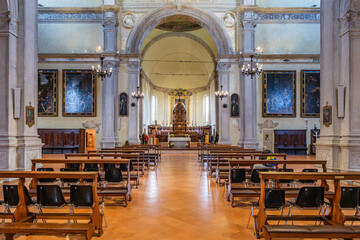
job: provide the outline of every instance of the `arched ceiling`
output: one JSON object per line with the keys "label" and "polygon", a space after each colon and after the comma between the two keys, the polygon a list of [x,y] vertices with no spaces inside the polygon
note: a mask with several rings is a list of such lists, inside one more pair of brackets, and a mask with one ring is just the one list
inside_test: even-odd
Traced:
{"label": "arched ceiling", "polygon": [[[169,34],[169,32],[164,30],[154,29],[149,35],[144,44],[142,51],[143,59],[142,64],[142,68],[155,86],[163,88],[174,89],[178,88],[189,89],[199,88],[207,86],[214,70],[214,56],[215,54],[209,45],[209,38],[199,38],[194,35],[178,33],[174,34]],[[194,32],[201,31],[203,30],[191,31]]]}
{"label": "arched ceiling", "polygon": [[[208,47],[210,48],[216,58],[217,54],[218,55],[217,47],[215,41],[207,30],[203,28],[200,28],[200,29],[192,31],[187,31],[186,33],[198,38],[205,42]],[[148,34],[143,43],[141,49],[142,54],[143,52],[143,51],[152,40],[163,34],[165,34],[171,32],[175,32],[173,31],[167,31],[159,28],[155,28]]]}

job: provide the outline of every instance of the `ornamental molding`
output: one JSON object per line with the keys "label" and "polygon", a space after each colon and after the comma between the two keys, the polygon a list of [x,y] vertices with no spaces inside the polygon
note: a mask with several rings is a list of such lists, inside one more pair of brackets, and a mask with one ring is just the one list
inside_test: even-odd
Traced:
{"label": "ornamental molding", "polygon": [[236,16],[233,12],[227,11],[229,12],[225,12],[222,16],[221,19],[226,27],[232,28],[231,27],[235,26],[235,24],[237,20]]}
{"label": "ornamental molding", "polygon": [[259,128],[260,132],[261,134],[263,130],[264,129],[272,129],[278,126],[280,124],[277,122],[275,122],[269,119],[265,120],[264,122],[260,123],[258,123]]}
{"label": "ornamental molding", "polygon": [[131,12],[125,12],[124,14],[123,12],[122,20],[122,24],[125,28],[129,28],[130,29],[134,27],[137,21],[135,14]]}
{"label": "ornamental molding", "polygon": [[96,129],[96,130],[97,135],[100,131],[100,129],[101,123],[96,122],[95,120],[90,120],[90,119],[82,123],[82,126],[86,129]]}
{"label": "ornamental molding", "polygon": [[309,23],[320,24],[320,8],[261,8],[255,7],[257,8],[251,7],[252,8],[245,7],[241,7],[237,10],[243,15],[243,18],[247,18],[253,14],[253,17],[256,23],[268,24],[275,23]]}
{"label": "ornamental molding", "polygon": [[38,23],[56,23],[63,22],[92,23],[102,23],[103,19],[103,8],[99,7],[95,8],[46,8],[40,7],[38,11]]}
{"label": "ornamental molding", "polygon": [[0,13],[0,32],[6,32],[11,33],[16,36],[18,31],[18,19],[9,12],[2,12],[4,13]]}

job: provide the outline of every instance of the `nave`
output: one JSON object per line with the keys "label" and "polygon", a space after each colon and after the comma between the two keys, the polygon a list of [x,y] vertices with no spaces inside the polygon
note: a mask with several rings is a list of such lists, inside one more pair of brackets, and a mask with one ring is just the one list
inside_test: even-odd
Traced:
{"label": "nave", "polygon": [[[246,225],[250,212],[250,201],[241,202],[238,207],[232,208],[230,202],[226,202],[226,196],[223,185],[215,184],[215,178],[210,178],[206,170],[199,164],[196,151],[163,151],[161,161],[157,167],[151,167],[140,180],[139,188],[132,191],[132,200],[126,208],[116,204],[116,199],[112,205],[112,199],[106,199],[105,214],[108,226],[104,228],[104,232],[101,238],[96,237],[92,239],[213,239],[255,239],[252,221],[247,229]],[[64,239],[64,236],[39,236],[23,236],[16,238],[20,240],[31,239]],[[289,159],[303,159],[312,157],[296,156],[290,156]],[[45,155],[43,157],[62,158],[62,155]],[[78,239],[75,235],[70,239]],[[65,209],[57,211],[68,211]]]}

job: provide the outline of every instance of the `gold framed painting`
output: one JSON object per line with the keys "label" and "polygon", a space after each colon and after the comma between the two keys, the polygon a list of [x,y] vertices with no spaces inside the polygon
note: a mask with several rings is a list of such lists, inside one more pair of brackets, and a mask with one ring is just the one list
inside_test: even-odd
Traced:
{"label": "gold framed painting", "polygon": [[318,70],[302,70],[301,73],[301,117],[304,118],[319,118],[320,116],[320,71]]}
{"label": "gold framed painting", "polygon": [[34,124],[35,126],[35,108],[30,105],[28,106],[26,106],[26,124],[30,129]]}
{"label": "gold framed painting", "polygon": [[54,117],[58,116],[58,70],[43,70],[39,69],[38,72],[38,117]]}
{"label": "gold framed painting", "polygon": [[324,126],[329,127],[332,123],[332,106],[330,106],[326,105],[326,106],[322,108],[323,114],[323,125],[326,125]]}
{"label": "gold framed painting", "polygon": [[296,71],[263,71],[263,88],[262,111],[263,117],[296,117]]}
{"label": "gold framed painting", "polygon": [[95,77],[92,70],[63,70],[63,99],[62,106],[63,110],[62,115],[65,117],[96,117],[96,84]]}

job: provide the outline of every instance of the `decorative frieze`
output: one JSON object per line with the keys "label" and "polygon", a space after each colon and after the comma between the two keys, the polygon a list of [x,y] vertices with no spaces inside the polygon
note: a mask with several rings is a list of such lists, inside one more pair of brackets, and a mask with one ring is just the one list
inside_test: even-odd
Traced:
{"label": "decorative frieze", "polygon": [[103,19],[103,14],[101,13],[39,13],[38,15],[38,19],[39,23],[63,22],[72,22],[77,21],[75,22],[95,23],[102,23]]}
{"label": "decorative frieze", "polygon": [[320,23],[320,13],[256,13],[255,15],[255,19],[256,23]]}

